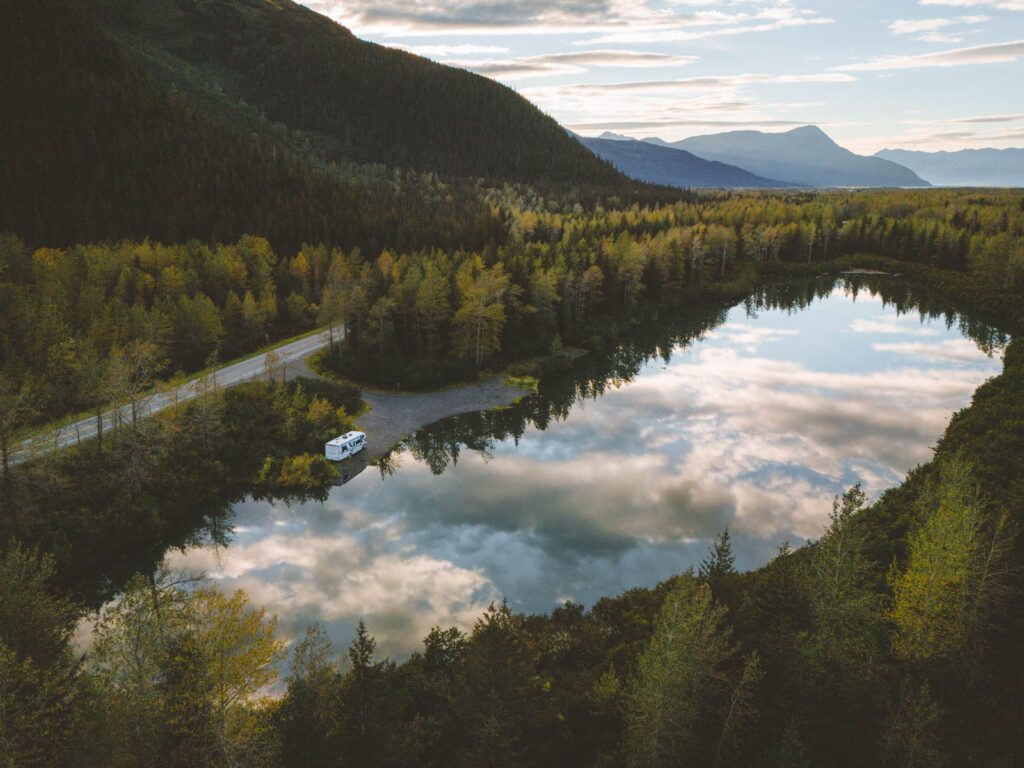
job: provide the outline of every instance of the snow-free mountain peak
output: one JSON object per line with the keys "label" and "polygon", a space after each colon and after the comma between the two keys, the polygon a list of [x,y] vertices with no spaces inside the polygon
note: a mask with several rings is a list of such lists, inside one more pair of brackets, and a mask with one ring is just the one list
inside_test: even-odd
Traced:
{"label": "snow-free mountain peak", "polygon": [[740,167],[760,176],[800,185],[826,187],[830,186],[853,187],[922,187],[930,185],[912,171],[898,164],[881,158],[860,156],[838,145],[820,128],[809,125],[778,133],[769,133],[753,130],[745,130],[696,136],[674,142],[670,146],[688,151],[699,157]]}

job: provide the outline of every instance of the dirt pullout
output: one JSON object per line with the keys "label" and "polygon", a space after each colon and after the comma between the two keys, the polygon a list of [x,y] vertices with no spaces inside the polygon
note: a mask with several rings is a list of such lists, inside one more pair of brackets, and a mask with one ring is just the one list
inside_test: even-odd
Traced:
{"label": "dirt pullout", "polygon": [[530,392],[508,383],[504,377],[498,376],[478,383],[435,392],[408,394],[395,394],[363,390],[362,397],[372,408],[357,420],[358,429],[367,432],[367,448],[356,459],[363,465],[386,454],[399,442],[419,429],[447,417],[509,405]]}

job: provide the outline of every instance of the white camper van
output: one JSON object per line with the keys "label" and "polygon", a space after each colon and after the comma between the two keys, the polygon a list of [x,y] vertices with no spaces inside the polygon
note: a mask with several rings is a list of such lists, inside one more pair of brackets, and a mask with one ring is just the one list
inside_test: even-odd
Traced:
{"label": "white camper van", "polygon": [[366,446],[366,434],[358,431],[352,431],[331,440],[325,444],[325,455],[328,460],[335,461],[341,461],[361,451]]}

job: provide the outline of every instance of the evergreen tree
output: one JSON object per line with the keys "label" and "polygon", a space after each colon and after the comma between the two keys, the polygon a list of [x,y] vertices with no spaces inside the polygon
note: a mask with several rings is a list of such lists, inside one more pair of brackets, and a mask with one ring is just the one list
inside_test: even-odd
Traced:
{"label": "evergreen tree", "polygon": [[728,604],[731,595],[729,587],[731,579],[736,572],[730,534],[727,526],[715,540],[709,549],[708,555],[702,560],[699,566],[698,575],[699,580],[709,585],[715,598]]}
{"label": "evergreen tree", "polygon": [[941,719],[942,713],[932,696],[927,682],[916,687],[910,680],[905,680],[900,692],[898,706],[890,722],[885,741],[885,751],[886,765],[893,765],[902,768],[941,768],[948,763],[942,747]]}
{"label": "evergreen tree", "polygon": [[495,352],[500,349],[500,333],[506,321],[505,301],[510,287],[509,279],[500,265],[490,268],[486,267],[479,256],[465,262],[456,275],[461,304],[454,318],[456,328],[455,351],[463,358],[472,360],[478,369]]}
{"label": "evergreen tree", "polygon": [[707,584],[697,585],[689,578],[681,577],[666,599],[657,619],[653,637],[638,661],[638,677],[629,702],[625,751],[628,765],[649,768],[707,765],[713,758],[715,745],[708,741],[706,726],[717,711],[723,712],[728,690],[723,684],[726,664],[735,653],[725,621],[726,609],[715,602]]}
{"label": "evergreen tree", "polygon": [[1009,540],[1005,519],[988,526],[981,494],[970,467],[960,458],[952,458],[940,464],[939,476],[922,499],[923,522],[910,536],[910,553],[906,570],[894,577],[892,615],[897,627],[894,643],[897,653],[910,659],[943,662],[955,656],[970,657],[976,655],[982,642],[987,612],[998,610],[1007,593],[1007,560]]}
{"label": "evergreen tree", "polygon": [[342,694],[345,721],[343,727],[342,751],[344,756],[344,766],[368,766],[377,764],[380,756],[377,740],[379,735],[375,720],[377,700],[377,684],[380,668],[374,661],[376,641],[368,632],[364,622],[360,620],[357,626],[356,636],[348,650],[349,668],[345,676]]}
{"label": "evergreen tree", "polygon": [[341,678],[330,641],[320,626],[314,625],[307,629],[305,637],[294,648],[287,691],[275,719],[280,736],[282,761],[284,765],[296,768],[312,768],[336,764],[341,748],[339,741],[339,713]]}
{"label": "evergreen tree", "polygon": [[70,600],[55,595],[53,590],[54,560],[26,550],[15,544],[10,544],[0,555],[0,763],[12,766],[41,766],[65,764],[75,747],[70,733],[74,710],[80,703],[75,699],[77,667],[71,648],[71,636],[81,611]]}
{"label": "evergreen tree", "polygon": [[859,484],[834,500],[828,528],[810,555],[807,586],[813,630],[803,659],[804,693],[809,699],[807,705],[817,722],[813,731],[819,742],[809,745],[812,754],[821,749],[820,759],[836,765],[858,765],[878,760],[877,742],[863,738],[864,723],[881,730],[884,714],[883,686],[878,661],[882,656],[882,629],[881,597],[875,586],[880,577],[881,566],[867,556],[867,535],[857,517],[866,500]]}

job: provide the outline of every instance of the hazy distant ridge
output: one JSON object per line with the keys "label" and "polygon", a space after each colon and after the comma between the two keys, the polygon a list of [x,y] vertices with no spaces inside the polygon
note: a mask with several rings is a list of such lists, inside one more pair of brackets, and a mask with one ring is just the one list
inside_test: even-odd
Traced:
{"label": "hazy distant ridge", "polygon": [[979,186],[1024,187],[1024,149],[1018,148],[999,149],[985,148],[954,151],[929,152],[897,149],[884,149],[876,153],[876,157],[900,163],[933,184],[945,186]]}
{"label": "hazy distant ridge", "polygon": [[648,143],[661,144],[688,151],[701,158],[739,167],[759,176],[799,185],[825,187],[926,187],[930,184],[909,169],[887,159],[857,155],[837,144],[816,126],[805,126],[781,133],[767,133],[750,130],[697,136],[670,143],[648,138]]}

